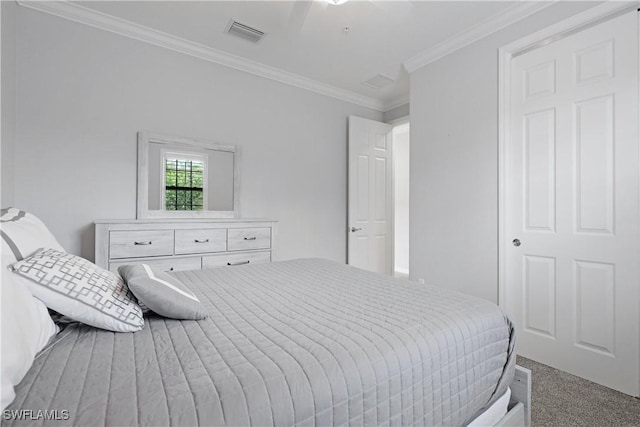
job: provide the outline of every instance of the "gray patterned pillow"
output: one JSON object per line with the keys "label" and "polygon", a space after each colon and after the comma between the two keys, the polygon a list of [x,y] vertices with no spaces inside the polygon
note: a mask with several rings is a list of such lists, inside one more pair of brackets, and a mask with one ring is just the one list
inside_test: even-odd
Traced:
{"label": "gray patterned pillow", "polygon": [[127,285],[138,299],[142,303],[152,311],[162,316],[177,319],[202,319],[207,316],[199,300],[182,282],[166,273],[154,270],[144,263],[135,265],[126,265],[119,267],[118,271],[125,280]]}
{"label": "gray patterned pillow", "polygon": [[41,249],[32,255],[12,265],[12,269],[15,273],[28,279],[28,285],[33,295],[44,302],[46,306],[60,313],[83,323],[100,328],[118,332],[131,332],[141,330],[145,324],[140,307],[122,279],[113,273],[109,272],[82,258],[54,249]]}

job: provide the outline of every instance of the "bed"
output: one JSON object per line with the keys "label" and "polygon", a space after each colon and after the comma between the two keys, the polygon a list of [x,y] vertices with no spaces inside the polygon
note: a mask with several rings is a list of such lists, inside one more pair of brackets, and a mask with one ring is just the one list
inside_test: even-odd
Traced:
{"label": "bed", "polygon": [[150,313],[145,316],[145,328],[135,333],[110,332],[74,322],[60,332],[53,343],[40,352],[24,378],[15,388],[16,398],[6,410],[48,410],[67,411],[56,419],[5,419],[1,425],[258,425],[466,425],[512,391],[515,372],[514,332],[512,324],[498,307],[484,300],[439,288],[387,277],[326,260],[306,259],[263,264],[172,273],[200,299],[209,317],[203,320],[171,320]]}

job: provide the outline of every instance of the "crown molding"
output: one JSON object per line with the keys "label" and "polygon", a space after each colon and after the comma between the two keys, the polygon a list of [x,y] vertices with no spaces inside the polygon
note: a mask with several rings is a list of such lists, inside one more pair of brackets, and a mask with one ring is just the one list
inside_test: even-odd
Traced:
{"label": "crown molding", "polygon": [[383,105],[383,107],[382,111],[386,113],[387,112],[396,108],[404,105],[409,103],[410,101],[410,97],[409,95],[405,95],[403,96],[395,99],[388,102]]}
{"label": "crown molding", "polygon": [[28,8],[100,29],[143,42],[195,57],[207,61],[280,82],[292,86],[303,89],[382,112],[385,112],[385,103],[373,98],[361,95],[324,83],[304,77],[219,50],[157,30],[76,4],[65,1],[46,1],[16,0],[19,5]]}
{"label": "crown molding", "polygon": [[427,50],[423,51],[403,62],[404,67],[411,73],[477,41],[499,31],[512,24],[546,8],[556,3],[556,1],[534,1],[532,2],[517,2],[503,12],[491,18],[485,20],[451,37]]}

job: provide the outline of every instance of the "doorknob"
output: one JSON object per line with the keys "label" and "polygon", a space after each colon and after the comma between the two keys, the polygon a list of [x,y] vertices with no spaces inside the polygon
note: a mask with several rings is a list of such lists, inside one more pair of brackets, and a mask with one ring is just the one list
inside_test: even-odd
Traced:
{"label": "doorknob", "polygon": [[353,232],[361,231],[362,229],[363,228],[351,227],[350,231]]}
{"label": "doorknob", "polygon": [[512,243],[515,247],[519,247],[521,245],[521,241],[518,239],[514,239],[512,242]]}

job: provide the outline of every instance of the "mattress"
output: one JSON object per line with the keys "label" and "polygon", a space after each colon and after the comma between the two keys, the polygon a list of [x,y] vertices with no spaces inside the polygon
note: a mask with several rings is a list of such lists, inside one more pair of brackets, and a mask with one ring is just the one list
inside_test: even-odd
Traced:
{"label": "mattress", "polygon": [[7,410],[15,411],[13,419],[4,420],[2,425],[234,425],[239,426],[260,425],[464,425],[504,394],[512,379],[515,367],[514,332],[511,322],[494,303],[440,288],[383,276],[325,260],[307,259],[265,264],[175,273],[205,305],[209,318],[199,321],[177,321],[150,315],[142,331],[134,333],[114,333],[76,324],[67,327],[58,341],[40,355],[16,390],[17,397]]}

